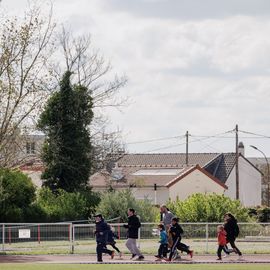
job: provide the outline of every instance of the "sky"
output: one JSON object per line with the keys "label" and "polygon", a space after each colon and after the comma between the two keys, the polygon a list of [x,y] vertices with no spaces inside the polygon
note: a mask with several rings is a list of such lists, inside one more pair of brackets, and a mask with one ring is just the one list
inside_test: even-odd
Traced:
{"label": "sky", "polygon": [[[127,76],[128,82],[119,95],[130,98],[128,102],[121,110],[113,109],[105,110],[111,122],[109,129],[113,130],[120,129],[128,151],[132,153],[185,152],[185,132],[189,131],[189,152],[235,152],[235,125],[239,125],[239,140],[244,143],[246,156],[262,156],[259,152],[248,146],[253,144],[270,157],[270,75],[270,0],[262,0],[122,0],[52,0],[54,7],[54,18],[59,25],[63,24],[78,34],[90,34],[94,45],[112,65],[114,73]],[[27,0],[2,0],[1,7],[6,13],[21,14],[28,5]]]}

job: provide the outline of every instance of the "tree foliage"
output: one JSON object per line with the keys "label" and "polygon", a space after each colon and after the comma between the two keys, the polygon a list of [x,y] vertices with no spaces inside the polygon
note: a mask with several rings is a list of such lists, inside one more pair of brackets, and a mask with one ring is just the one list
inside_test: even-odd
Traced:
{"label": "tree foliage", "polygon": [[38,126],[47,136],[42,157],[45,164],[45,170],[41,178],[45,180],[44,185],[53,190],[62,189],[71,192],[85,188],[89,178],[91,166],[91,161],[90,154],[91,150],[90,135],[88,128],[93,118],[92,103],[92,99],[86,87],[79,85],[72,86],[70,82],[71,73],[68,70],[64,75],[60,85],[60,90],[54,93],[48,101],[46,108],[41,114]]}
{"label": "tree foliage", "polygon": [[99,198],[98,194],[88,191],[87,193],[77,192],[70,193],[63,190],[58,190],[57,194],[53,193],[50,189],[46,188],[42,188],[38,193],[37,200],[35,204],[37,209],[41,209],[44,214],[43,221],[50,222],[68,221],[81,220],[87,220],[89,216],[93,213],[95,208],[99,202]]}
{"label": "tree foliage", "polygon": [[181,222],[219,222],[223,221],[223,217],[226,212],[231,212],[238,220],[243,222],[248,220],[249,218],[247,209],[241,205],[240,201],[231,199],[223,195],[211,194],[206,195],[204,194],[198,193],[192,195],[185,200],[181,202],[178,198],[176,201],[169,201],[167,205],[172,212],[179,217]]}
{"label": "tree foliage", "polygon": [[19,162],[18,152],[22,146],[22,141],[18,135],[24,127],[29,125],[30,119],[34,119],[38,113],[48,94],[52,80],[50,73],[46,65],[53,49],[52,34],[55,26],[51,21],[51,11],[47,17],[42,18],[40,8],[34,7],[27,12],[22,20],[16,18],[1,18],[0,37],[0,166],[5,167],[11,167]]}
{"label": "tree foliage", "polygon": [[0,221],[5,222],[15,222],[24,221],[26,215],[28,211],[35,199],[35,188],[30,178],[18,171],[13,171],[6,169],[0,169]]}
{"label": "tree foliage", "polygon": [[127,189],[129,190],[107,192],[102,194],[100,203],[97,208],[97,212],[102,213],[106,219],[112,219],[118,217],[123,222],[127,222],[127,212],[128,208],[134,208],[137,214],[140,218],[142,222],[154,222],[158,210],[154,207],[152,205],[150,201],[146,199],[142,200],[136,200],[132,194],[131,190]]}

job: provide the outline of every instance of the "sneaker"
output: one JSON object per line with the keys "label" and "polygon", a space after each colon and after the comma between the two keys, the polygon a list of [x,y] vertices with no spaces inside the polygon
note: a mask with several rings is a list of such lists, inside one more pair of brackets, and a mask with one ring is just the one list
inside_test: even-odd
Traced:
{"label": "sneaker", "polygon": [[122,258],[123,254],[122,252],[119,252],[118,256],[119,254],[119,258]]}
{"label": "sneaker", "polygon": [[193,257],[193,253],[194,253],[192,249],[189,254],[190,256],[191,259]]}
{"label": "sneaker", "polygon": [[156,255],[153,257],[160,258],[159,255]]}
{"label": "sneaker", "polygon": [[144,256],[142,255],[141,254],[138,258],[138,260],[144,260]]}
{"label": "sneaker", "polygon": [[136,256],[136,254],[132,254],[131,259],[130,257],[131,260],[135,258]]}
{"label": "sneaker", "polygon": [[111,255],[111,259],[113,259],[115,255],[115,251],[112,251]]}
{"label": "sneaker", "polygon": [[239,255],[238,258],[238,260],[243,260],[243,256],[241,255]]}
{"label": "sneaker", "polygon": [[218,257],[220,258],[215,259],[218,260],[222,260],[222,258]]}

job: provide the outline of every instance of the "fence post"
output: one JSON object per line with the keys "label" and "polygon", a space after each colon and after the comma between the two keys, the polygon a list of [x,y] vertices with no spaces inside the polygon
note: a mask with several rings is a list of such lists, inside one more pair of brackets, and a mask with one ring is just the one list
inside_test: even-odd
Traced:
{"label": "fence post", "polygon": [[75,233],[75,224],[74,226],[71,222],[71,224],[69,224],[69,228],[70,242],[70,253],[73,254],[74,254],[74,249]]}
{"label": "fence post", "polygon": [[11,227],[8,228],[8,233],[9,245],[11,245]]}
{"label": "fence post", "polygon": [[5,224],[2,224],[2,251],[4,251],[5,247],[4,248],[5,242]]}
{"label": "fence post", "polygon": [[138,233],[138,239],[137,246],[140,250],[140,246],[141,232],[141,228],[139,228]]}
{"label": "fence post", "polygon": [[37,234],[38,242],[40,244],[41,237],[40,230],[40,224],[38,224],[37,232],[38,236]]}
{"label": "fence post", "polygon": [[209,225],[207,222],[205,230],[206,232],[206,253],[207,255],[209,250],[208,249],[209,235]]}

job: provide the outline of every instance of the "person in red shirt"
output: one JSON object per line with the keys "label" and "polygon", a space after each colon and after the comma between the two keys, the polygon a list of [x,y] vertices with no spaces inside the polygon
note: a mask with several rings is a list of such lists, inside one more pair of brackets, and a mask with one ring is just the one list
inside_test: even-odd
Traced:
{"label": "person in red shirt", "polygon": [[227,245],[226,247],[227,242],[226,237],[227,234],[225,230],[223,225],[219,225],[217,228],[218,245],[217,256],[218,256],[217,260],[222,260],[221,255],[222,250],[227,254],[230,252],[227,249]]}

